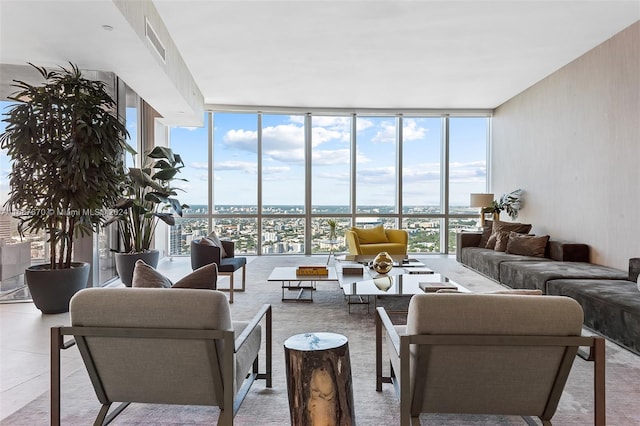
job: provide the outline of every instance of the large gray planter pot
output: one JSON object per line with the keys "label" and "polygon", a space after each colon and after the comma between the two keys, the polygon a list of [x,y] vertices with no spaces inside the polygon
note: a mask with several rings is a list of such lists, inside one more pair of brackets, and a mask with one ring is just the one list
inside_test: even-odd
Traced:
{"label": "large gray planter pot", "polygon": [[159,250],[150,250],[150,251],[139,253],[115,253],[116,270],[123,284],[128,287],[132,286],[133,271],[137,260],[141,259],[150,266],[156,268],[159,260]]}
{"label": "large gray planter pot", "polygon": [[50,264],[37,265],[31,266],[25,270],[25,278],[34,303],[42,313],[49,314],[68,312],[70,300],[75,293],[87,286],[90,269],[90,264],[83,262],[73,262],[70,269],[50,269]]}

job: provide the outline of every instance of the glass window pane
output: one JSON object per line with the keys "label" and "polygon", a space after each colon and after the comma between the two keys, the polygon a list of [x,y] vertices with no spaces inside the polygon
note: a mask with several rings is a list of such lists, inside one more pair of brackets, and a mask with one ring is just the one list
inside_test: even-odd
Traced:
{"label": "glass window pane", "polygon": [[[137,113],[137,107],[126,107],[126,127],[129,134],[127,139],[127,143],[138,153],[140,152],[138,145],[138,133],[137,128],[138,124]],[[135,167],[136,159],[139,155],[135,156],[129,153],[126,153],[126,167]]]}
{"label": "glass window pane", "polygon": [[304,213],[305,187],[305,161],[304,144],[305,138],[304,125],[305,117],[301,115],[292,116],[286,115],[263,115],[262,120],[262,190],[263,212],[269,214],[278,210],[277,206],[289,206],[298,208]]}
{"label": "glass window pane", "polygon": [[262,254],[300,254],[304,253],[304,240],[305,238],[304,217],[298,218],[267,218],[262,220]]}
{"label": "glass window pane", "polygon": [[228,239],[234,242],[234,251],[235,255],[253,255],[257,254],[257,219],[253,218],[231,217],[233,218],[218,218],[214,220],[214,229],[217,235],[222,239]]}
{"label": "glass window pane", "polygon": [[356,204],[358,213],[396,213],[396,154],[397,132],[397,121],[395,117],[357,117],[357,132],[356,139],[357,153],[356,176]]}
{"label": "glass window pane", "polygon": [[350,169],[351,117],[321,116],[312,116],[312,204],[313,212],[319,212],[348,213],[350,204]]}
{"label": "glass window pane", "polygon": [[[332,251],[336,253],[346,252],[348,250],[345,241],[345,230],[350,228],[350,218],[320,217],[314,217],[311,219],[312,241],[312,254],[319,253],[328,253]],[[336,238],[333,240],[330,239],[330,228],[328,222],[331,219],[335,220],[336,224]]]}
{"label": "glass window pane", "polygon": [[402,229],[406,229],[409,235],[408,253],[437,253],[441,252],[441,247],[440,240],[442,220],[437,218],[404,218],[402,222]]}
{"label": "glass window pane", "polygon": [[403,168],[402,172],[403,182],[403,214],[437,214],[442,212],[441,203],[441,136],[442,121],[441,117],[425,118],[413,118],[405,117],[403,121]]}
{"label": "glass window pane", "polygon": [[213,152],[213,200],[215,212],[220,213],[247,214],[248,212],[255,213],[257,208],[258,160],[257,156],[258,138],[257,134],[258,114],[214,113]]}
{"label": "glass window pane", "polygon": [[481,193],[486,192],[487,184],[487,144],[489,120],[487,117],[457,117],[449,119],[450,146],[449,150],[450,156],[449,189],[449,208],[451,214],[474,214],[479,212],[477,208],[469,207],[471,193]]}
{"label": "glass window pane", "polygon": [[205,214],[209,212],[208,203],[209,186],[208,165],[209,152],[208,147],[208,114],[204,113],[204,127],[171,127],[169,139],[171,148],[175,154],[179,154],[183,162],[184,166],[176,177],[178,179],[186,179],[186,181],[177,180],[173,181],[172,186],[178,189],[176,198],[183,204],[190,205],[184,214]]}
{"label": "glass window pane", "polygon": [[190,255],[190,245],[192,240],[208,235],[208,218],[193,218],[185,217],[181,218],[177,217],[175,225],[169,227],[169,256]]}

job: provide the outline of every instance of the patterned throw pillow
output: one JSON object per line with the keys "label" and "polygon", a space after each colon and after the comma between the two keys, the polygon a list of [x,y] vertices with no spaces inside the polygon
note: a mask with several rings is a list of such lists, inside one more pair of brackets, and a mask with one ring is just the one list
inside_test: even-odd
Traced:
{"label": "patterned throw pillow", "polygon": [[134,268],[132,282],[132,287],[157,288],[169,288],[172,286],[172,282],[168,278],[161,274],[151,266],[147,264],[142,260],[137,260]]}

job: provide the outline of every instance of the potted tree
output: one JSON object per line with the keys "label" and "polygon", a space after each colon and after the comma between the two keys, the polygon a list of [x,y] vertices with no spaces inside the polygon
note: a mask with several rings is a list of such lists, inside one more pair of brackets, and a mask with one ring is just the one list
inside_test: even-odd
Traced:
{"label": "potted tree", "polygon": [[175,180],[187,181],[176,177],[184,165],[180,156],[174,153],[170,148],[157,146],[146,155],[145,162],[142,168],[130,168],[124,181],[122,192],[123,196],[114,207],[115,214],[106,224],[117,222],[121,251],[115,254],[116,268],[121,280],[126,286],[131,286],[132,279],[135,262],[139,259],[152,266],[157,267],[159,251],[150,249],[157,224],[160,220],[169,225],[175,225],[174,213],[182,217],[182,209],[189,206],[181,204],[176,197],[178,188],[172,187]]}
{"label": "potted tree", "polygon": [[41,86],[15,80],[13,86],[19,89],[9,98],[17,103],[5,114],[6,130],[0,137],[0,146],[13,161],[9,177],[10,191],[5,206],[19,221],[18,230],[20,234],[46,232],[49,251],[49,263],[32,266],[25,271],[25,278],[35,305],[44,313],[66,312],[71,295],[86,286],[89,274],[89,264],[71,261],[76,237],[90,235],[104,222],[106,209],[118,199],[120,186],[125,174],[126,129],[115,113],[115,102],[108,92],[103,82],[86,79],[75,64],[52,71],[31,64],[45,80]]}

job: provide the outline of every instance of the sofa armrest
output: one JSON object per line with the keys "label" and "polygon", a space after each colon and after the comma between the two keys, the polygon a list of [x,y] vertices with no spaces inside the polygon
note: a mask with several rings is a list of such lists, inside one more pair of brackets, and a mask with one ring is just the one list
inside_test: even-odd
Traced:
{"label": "sofa armrest", "polygon": [[456,260],[460,263],[462,263],[462,259],[461,256],[462,252],[462,248],[467,247],[478,247],[482,237],[482,232],[476,232],[462,231],[456,233]]}
{"label": "sofa armrest", "polygon": [[550,240],[548,243],[549,255],[550,258],[557,261],[580,262],[589,262],[590,255],[589,246],[581,243],[574,243],[562,241],[554,241]]}
{"label": "sofa armrest", "polygon": [[347,230],[345,232],[345,240],[347,244],[349,250],[349,254],[356,255],[361,254],[361,251],[358,237],[355,231]]}
{"label": "sofa armrest", "polygon": [[463,231],[456,234],[456,244],[457,249],[468,247],[478,247],[482,236],[482,232],[475,232]]}
{"label": "sofa armrest", "polygon": [[385,233],[389,243],[397,243],[401,244],[408,245],[408,231],[401,229],[385,229]]}

